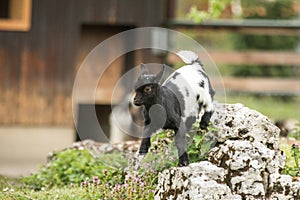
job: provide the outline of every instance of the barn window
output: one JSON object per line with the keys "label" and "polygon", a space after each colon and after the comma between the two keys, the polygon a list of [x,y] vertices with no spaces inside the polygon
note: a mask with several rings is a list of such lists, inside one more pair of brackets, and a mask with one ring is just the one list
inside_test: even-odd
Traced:
{"label": "barn window", "polygon": [[0,0],[0,32],[1,30],[12,31],[27,31],[30,29],[31,23],[31,10],[32,0]]}

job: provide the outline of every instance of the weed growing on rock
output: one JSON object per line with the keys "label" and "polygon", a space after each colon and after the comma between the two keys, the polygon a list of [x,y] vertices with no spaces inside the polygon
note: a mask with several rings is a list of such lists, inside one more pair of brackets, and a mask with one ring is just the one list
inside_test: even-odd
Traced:
{"label": "weed growing on rock", "polygon": [[199,123],[195,123],[193,126],[191,131],[187,134],[189,138],[189,140],[188,153],[190,158],[190,162],[193,163],[206,160],[208,159],[207,155],[209,151],[212,147],[215,142],[212,138],[209,138],[207,133],[213,133],[219,130],[213,126],[211,122],[207,128],[207,131],[199,129]]}
{"label": "weed growing on rock", "polygon": [[284,173],[290,175],[294,177],[296,177],[300,176],[300,172],[299,163],[300,153],[299,146],[294,144],[290,147],[290,152],[288,152],[286,153],[287,157],[287,162],[284,169]]}

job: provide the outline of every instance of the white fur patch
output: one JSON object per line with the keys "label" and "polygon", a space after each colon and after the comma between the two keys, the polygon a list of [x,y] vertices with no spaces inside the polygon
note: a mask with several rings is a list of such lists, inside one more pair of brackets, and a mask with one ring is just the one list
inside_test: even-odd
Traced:
{"label": "white fur patch", "polygon": [[198,55],[195,53],[191,51],[186,50],[182,50],[178,52],[177,53],[177,54],[183,61],[184,62],[187,64],[191,64],[196,61],[198,60]]}
{"label": "white fur patch", "polygon": [[[213,107],[212,106],[212,99],[209,92],[209,80],[198,70],[202,71],[202,67],[197,62],[192,65],[187,65],[182,67],[174,72],[170,76],[162,85],[168,85],[169,82],[175,85],[179,88],[179,92],[183,95],[184,99],[184,110],[182,110],[182,119],[185,121],[186,118],[190,116],[197,116],[200,120],[205,111],[212,111]],[[200,82],[204,82],[203,87],[202,88]],[[199,107],[202,103],[202,107],[200,109]],[[198,101],[196,100],[198,96]]]}

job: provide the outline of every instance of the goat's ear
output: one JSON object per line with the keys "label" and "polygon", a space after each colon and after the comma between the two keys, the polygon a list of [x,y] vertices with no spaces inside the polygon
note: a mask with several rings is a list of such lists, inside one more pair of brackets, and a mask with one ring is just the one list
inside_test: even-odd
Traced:
{"label": "goat's ear", "polygon": [[141,75],[145,75],[149,74],[149,72],[145,64],[142,63],[141,66]]}
{"label": "goat's ear", "polygon": [[156,82],[159,83],[163,76],[165,68],[165,65],[163,65],[163,69],[157,74],[155,80],[156,78]]}

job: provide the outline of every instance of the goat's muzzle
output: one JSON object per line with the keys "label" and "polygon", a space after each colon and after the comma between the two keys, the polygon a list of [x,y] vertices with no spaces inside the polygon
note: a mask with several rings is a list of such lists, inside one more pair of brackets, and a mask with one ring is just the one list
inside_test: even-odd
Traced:
{"label": "goat's muzzle", "polygon": [[140,99],[134,98],[133,103],[135,106],[141,106],[142,105],[142,101],[138,100]]}

